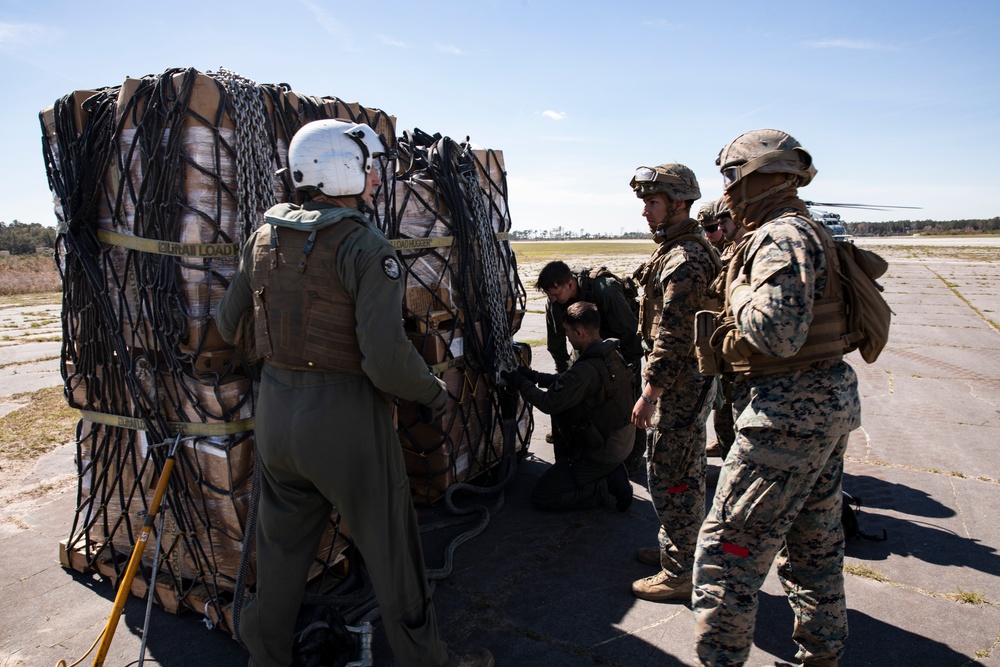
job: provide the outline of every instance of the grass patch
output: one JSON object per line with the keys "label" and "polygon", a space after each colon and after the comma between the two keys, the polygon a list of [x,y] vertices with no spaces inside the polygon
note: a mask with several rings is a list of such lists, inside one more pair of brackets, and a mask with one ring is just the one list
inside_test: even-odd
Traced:
{"label": "grass patch", "polygon": [[530,339],[528,340],[517,340],[517,342],[525,344],[531,347],[537,347],[546,345],[547,341],[544,339]]}
{"label": "grass patch", "polygon": [[11,399],[16,402],[26,402],[26,405],[0,418],[0,456],[17,460],[31,460],[39,457],[64,443],[73,439],[80,412],[69,407],[64,397],[62,387],[51,387],[32,392],[27,392],[13,395]]}
{"label": "grass patch", "polygon": [[10,308],[17,308],[29,306],[58,305],[62,304],[61,286],[56,287],[56,291],[51,291],[36,293],[29,293],[7,294],[0,292],[0,310]]}
{"label": "grass patch", "polygon": [[986,598],[983,593],[976,591],[965,591],[959,588],[956,593],[948,594],[947,597],[963,604],[971,604],[975,605],[988,604],[989,602]]}
{"label": "grass patch", "polygon": [[60,356],[51,356],[47,357],[43,357],[34,359],[10,362],[8,363],[0,363],[0,369],[6,368],[12,366],[24,365],[60,359]]}
{"label": "grass patch", "polygon": [[848,564],[844,566],[844,571],[849,574],[878,581],[883,582],[888,580],[886,576],[874,569],[864,564],[858,563],[860,564]]}

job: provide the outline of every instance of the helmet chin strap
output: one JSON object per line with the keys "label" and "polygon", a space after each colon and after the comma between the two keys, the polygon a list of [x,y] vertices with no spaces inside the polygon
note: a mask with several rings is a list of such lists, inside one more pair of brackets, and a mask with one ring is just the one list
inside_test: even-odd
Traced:
{"label": "helmet chin strap", "polygon": [[661,239],[666,236],[666,230],[674,224],[669,221],[686,207],[686,202],[682,201],[675,201],[668,198],[668,201],[674,202],[674,207],[668,211],[663,222],[658,225],[654,233],[654,237]]}
{"label": "helmet chin strap", "polygon": [[741,179],[740,197],[740,201],[732,206],[730,212],[735,221],[744,222],[744,212],[749,205],[767,198],[780,191],[793,186],[795,181],[795,176],[790,176],[782,183],[778,184],[754,197],[748,199],[746,190],[747,186],[747,178]]}
{"label": "helmet chin strap", "polygon": [[365,200],[361,194],[355,196],[356,202],[355,208],[360,212],[367,215],[375,211]]}

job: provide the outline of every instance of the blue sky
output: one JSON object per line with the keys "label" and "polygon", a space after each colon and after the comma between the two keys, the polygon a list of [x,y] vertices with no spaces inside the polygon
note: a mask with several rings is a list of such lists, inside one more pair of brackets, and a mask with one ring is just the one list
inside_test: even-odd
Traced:
{"label": "blue sky", "polygon": [[681,161],[698,174],[704,202],[721,195],[721,178],[713,162],[721,146],[746,130],[770,126],[791,132],[812,153],[819,175],[801,194],[808,200],[919,206],[922,211],[839,211],[849,220],[992,218],[1000,214],[996,176],[1000,142],[1000,6],[996,0],[824,2],[616,2],[499,0],[350,3],[327,0],[137,3],[0,0],[0,77],[7,92],[0,108],[0,221],[55,223],[40,149],[39,111],[73,90],[118,85],[126,78],[161,73],[171,67],[227,68],[260,83],[286,82],[305,95],[333,95],[395,114],[398,132],[416,127],[504,151],[514,229],[564,228],[594,232],[638,231],[645,226],[628,182],[636,166]]}

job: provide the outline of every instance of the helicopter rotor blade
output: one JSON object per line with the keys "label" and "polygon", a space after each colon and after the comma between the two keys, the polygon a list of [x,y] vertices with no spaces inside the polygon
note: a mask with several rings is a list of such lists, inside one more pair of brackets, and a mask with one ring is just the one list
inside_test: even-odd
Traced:
{"label": "helicopter rotor blade", "polygon": [[830,203],[806,201],[804,202],[807,206],[820,207],[833,207],[859,209],[872,210],[909,209],[919,210],[922,207],[906,206],[880,205],[854,204],[852,203]]}

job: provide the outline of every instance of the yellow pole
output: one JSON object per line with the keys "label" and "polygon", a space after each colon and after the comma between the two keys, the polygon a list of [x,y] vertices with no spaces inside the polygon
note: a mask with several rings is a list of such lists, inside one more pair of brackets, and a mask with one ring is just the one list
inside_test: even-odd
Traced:
{"label": "yellow pole", "polygon": [[[142,559],[143,554],[164,494],[174,465],[176,452],[181,435],[178,434],[165,463],[156,487],[153,498],[123,577],[119,585],[112,611],[102,635],[101,642],[92,667],[101,667],[107,655],[122,612],[129,595],[131,586]],[[150,591],[146,594],[153,595],[156,591]]]}

